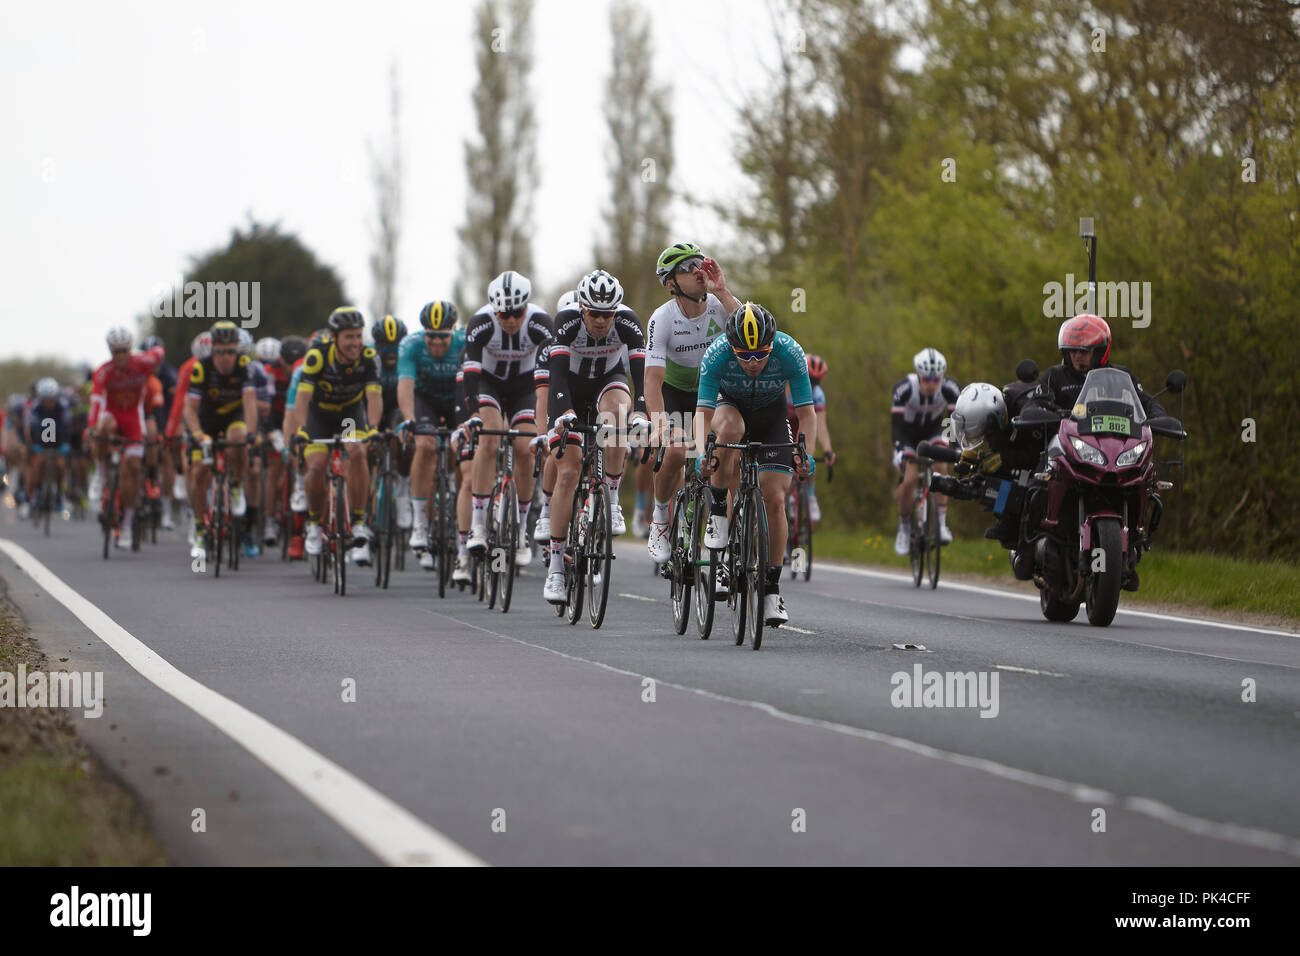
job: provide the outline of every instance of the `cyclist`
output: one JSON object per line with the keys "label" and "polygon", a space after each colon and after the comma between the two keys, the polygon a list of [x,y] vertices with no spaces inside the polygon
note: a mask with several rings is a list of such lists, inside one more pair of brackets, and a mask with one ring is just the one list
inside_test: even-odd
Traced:
{"label": "cyclist", "polygon": [[56,379],[48,377],[38,380],[36,399],[27,412],[26,435],[32,454],[25,484],[35,496],[43,485],[43,470],[46,465],[44,451],[51,448],[58,452],[55,462],[55,486],[59,495],[58,502],[46,502],[46,507],[56,511],[61,510],[61,491],[65,477],[65,464],[70,450],[71,430],[70,408]]}
{"label": "cyclist", "polygon": [[[187,388],[194,365],[202,359],[210,356],[212,348],[211,332],[206,330],[193,338],[191,346],[191,357],[185,360],[178,370],[178,381],[185,383]],[[186,402],[183,397],[178,401],[174,401],[164,428],[164,437],[170,446],[178,443],[183,423],[183,415]],[[173,495],[178,502],[188,502],[187,488],[188,474],[188,455],[182,455],[180,459],[180,465],[173,489]],[[189,522],[189,545],[193,547],[195,530],[192,522]]]}
{"label": "cyclist", "polygon": [[[898,525],[894,548],[897,555],[908,555],[910,548],[910,516],[913,509],[918,478],[916,447],[923,441],[948,445],[944,432],[944,419],[950,415],[961,392],[961,386],[946,374],[947,364],[944,355],[934,348],[924,348],[914,356],[914,371],[895,385],[892,393],[891,432],[894,448],[893,465],[900,470],[896,498]],[[946,524],[947,497],[935,494],[939,509],[939,531],[941,543],[950,544],[953,538]],[[944,466],[936,463],[933,470],[943,474]]]}
{"label": "cyclist", "polygon": [[175,472],[174,465],[163,444],[168,419],[172,408],[177,403],[176,396],[179,381],[177,369],[166,362],[163,340],[155,334],[142,340],[141,349],[147,351],[156,346],[164,348],[164,358],[154,373],[161,391],[161,403],[155,401],[146,422],[148,442],[145,458],[147,484],[152,484],[160,499],[162,519],[161,525],[166,531],[175,528],[171,513],[172,494],[175,482]]}
{"label": "cyclist", "polygon": [[[534,541],[543,548],[549,547],[551,523],[550,518],[550,508],[557,478],[557,460],[547,453],[541,477],[541,507],[534,531]],[[539,351],[535,366],[534,374],[537,402],[539,435],[533,441],[536,449],[545,455],[547,447],[543,430],[549,421],[546,411],[549,403],[549,360],[550,346],[543,346]],[[575,289],[564,293],[557,302],[555,315],[577,307],[579,292]]]}
{"label": "cyclist", "polygon": [[[266,496],[269,510],[275,514],[283,493],[285,441],[283,432],[285,403],[289,384],[290,372],[282,358],[283,344],[280,339],[268,336],[257,340],[254,345],[254,353],[274,391],[267,414],[260,416],[260,428],[263,438],[271,450],[267,453]],[[277,542],[277,531],[272,521],[267,519],[262,543],[269,546]]]}
{"label": "cyclist", "polygon": [[[399,360],[399,347],[408,334],[405,322],[391,315],[385,315],[383,319],[375,322],[371,329],[371,338],[379,359],[383,406],[380,421],[375,425],[378,430],[393,430],[404,418],[398,402]],[[412,506],[410,472],[412,454],[403,451],[398,457],[394,496],[396,525],[401,531],[412,528]],[[370,454],[372,467],[378,464],[378,450],[372,447]]]}
{"label": "cyclist", "polygon": [[[191,556],[203,555],[206,542],[206,506],[211,476],[204,447],[213,437],[239,444],[255,433],[258,420],[257,393],[250,368],[251,358],[239,354],[239,327],[229,320],[219,320],[211,327],[212,354],[192,364],[183,416],[192,444],[187,484],[195,532]],[[242,518],[248,512],[243,483],[247,456],[245,447],[228,448],[231,515]]]}
{"label": "cyclist", "polygon": [[[600,413],[600,418],[620,423],[629,420],[629,413],[646,422],[643,381],[645,356],[644,340],[637,315],[623,304],[623,290],[618,280],[599,268],[579,281],[577,306],[556,315],[555,341],[549,348],[548,417],[555,424],[547,439],[553,451],[564,441],[577,446],[557,462],[557,481],[551,506],[550,562],[544,589],[544,599],[553,604],[565,604],[564,551],[572,508],[572,498],[578,483],[584,436],[567,431],[569,425]],[[628,446],[620,440],[605,453],[606,481],[611,501],[611,537],[625,533],[627,527],[617,498]],[[626,369],[621,356],[625,347],[629,355]],[[629,372],[633,389],[628,388]]]}
{"label": "cyclist", "polygon": [[[821,383],[829,370],[824,359],[817,355],[811,355],[806,357],[817,420],[816,443],[824,454],[828,463],[833,465],[837,457],[832,449],[826,414],[826,397]],[[810,478],[807,483],[809,492],[809,518],[814,522],[819,522],[821,518],[820,508],[815,493],[815,479]],[[787,388],[787,414],[792,430],[797,428],[797,416]],[[813,450],[813,436],[808,436],[810,455]]]}
{"label": "cyclist", "polygon": [[[734,443],[742,440],[777,443],[794,441],[782,400],[788,383],[796,410],[798,429],[807,437],[815,434],[816,418],[803,350],[791,336],[777,331],[775,318],[761,306],[747,301],[728,317],[724,334],[707,349],[701,362],[696,418],[699,437],[713,430],[721,443]],[[789,620],[779,586],[788,530],[784,505],[792,474],[803,480],[811,476],[814,466],[809,456],[796,461],[793,448],[765,450],[759,469],[759,481],[767,518],[769,557],[764,594],[765,623],[777,627]],[[719,551],[728,545],[727,491],[739,486],[739,458],[736,449],[718,449],[719,468],[714,472],[709,461],[700,460],[701,473],[710,477],[711,506],[705,532],[705,546]]]}
{"label": "cyclist", "polygon": [[[468,328],[463,370],[467,408],[477,412],[466,424],[496,430],[536,425],[534,369],[538,348],[554,341],[550,321],[545,311],[529,301],[532,286],[527,278],[516,272],[506,271],[494,278],[488,288],[488,302],[473,317]],[[480,443],[473,462],[472,503],[472,522],[467,544],[470,553],[482,554],[487,547],[486,517],[495,477],[495,462],[499,436],[486,435]],[[532,469],[520,468],[516,473],[521,529],[526,528],[533,486]],[[521,533],[520,540],[515,542],[517,567],[529,565],[532,555]],[[521,459],[529,448],[529,437],[516,438],[514,454]]]}
{"label": "cyclist", "polygon": [[[363,344],[365,320],[359,308],[341,307],[331,313],[328,322],[332,337],[327,344],[309,349],[305,357],[296,396],[298,406],[305,403],[303,425],[298,434],[306,440],[306,489],[309,515],[305,550],[308,555],[320,555],[323,542],[321,520],[326,494],[326,471],[330,457],[325,446],[311,444],[309,440],[337,435],[364,439],[374,432],[367,423],[381,419],[382,393],[376,352]],[[369,469],[365,454],[349,454],[346,480],[352,516],[352,559],[361,566],[370,564],[370,536],[364,520],[369,487]]]}
{"label": "cyclist", "polygon": [[94,371],[88,425],[93,437],[92,447],[97,466],[91,482],[90,495],[96,509],[102,507],[103,485],[108,465],[110,439],[116,436],[124,441],[119,487],[119,498],[123,507],[122,527],[115,546],[129,550],[133,543],[132,524],[140,487],[145,425],[144,402],[150,376],[163,359],[163,350],[159,345],[146,352],[132,354],[133,334],[123,326],[110,329],[106,339],[112,358]]}
{"label": "cyclist", "polygon": [[[285,402],[284,435],[295,437],[305,421],[305,408],[296,406],[296,397],[306,353],[311,348],[325,345],[329,340],[328,329],[315,332],[310,342],[298,336],[288,336],[282,343],[282,358],[291,371]],[[290,497],[290,511],[292,515],[293,527],[288,549],[288,558],[293,561],[305,557],[304,537],[304,527],[307,515],[307,502],[304,470],[300,470],[297,456],[289,455],[289,467],[293,473],[294,484]]]}
{"label": "cyclist", "polygon": [[668,443],[670,427],[679,439],[668,445],[660,469],[653,481],[654,504],[647,548],[652,558],[659,563],[667,561],[670,553],[669,530],[669,503],[681,481],[686,452],[680,440],[691,435],[690,420],[696,409],[699,366],[705,351],[722,333],[728,319],[741,305],[728,288],[722,269],[693,242],[679,242],[664,250],[657,261],[656,276],[673,297],[654,311],[648,322],[645,392],[647,405],[659,442]]}
{"label": "cyclist", "polygon": [[[457,386],[457,377],[465,346],[465,330],[456,328],[458,312],[453,302],[439,300],[426,303],[420,314],[421,329],[401,338],[398,352],[396,397],[403,428],[412,424],[455,428],[465,419],[463,396]],[[432,435],[417,435],[409,478],[413,511],[412,550],[419,554],[421,567],[431,571],[434,566],[434,554],[428,547],[429,515],[428,495],[434,484],[438,439]],[[462,485],[468,480],[470,464],[468,460],[459,464]]]}

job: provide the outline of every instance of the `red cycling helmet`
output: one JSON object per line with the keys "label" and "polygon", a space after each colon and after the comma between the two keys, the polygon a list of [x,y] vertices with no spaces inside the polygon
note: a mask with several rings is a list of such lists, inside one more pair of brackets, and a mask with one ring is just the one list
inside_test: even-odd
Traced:
{"label": "red cycling helmet", "polygon": [[1062,361],[1068,363],[1067,351],[1091,349],[1092,353],[1092,368],[1101,368],[1107,364],[1111,345],[1111,334],[1108,324],[1097,315],[1084,313],[1063,322],[1058,333],[1058,348],[1062,355]]}
{"label": "red cycling helmet", "polygon": [[811,382],[816,383],[820,382],[826,375],[828,371],[827,365],[824,359],[817,355],[811,355],[807,357],[807,364],[808,372]]}

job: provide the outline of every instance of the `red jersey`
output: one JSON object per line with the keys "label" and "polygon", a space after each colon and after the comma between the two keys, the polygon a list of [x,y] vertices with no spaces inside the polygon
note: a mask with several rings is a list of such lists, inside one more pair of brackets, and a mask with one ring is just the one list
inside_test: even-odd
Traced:
{"label": "red jersey", "polygon": [[[172,438],[179,434],[183,418],[183,414],[186,398],[185,392],[178,386],[176,397],[172,404],[165,431],[165,437]],[[191,357],[184,362],[178,371],[178,382],[188,387],[192,369],[197,362],[197,358]]]}
{"label": "red jersey", "polygon": [[119,371],[111,359],[93,372],[88,423],[91,427],[95,426],[102,412],[106,409],[119,414],[128,413],[141,407],[148,388],[148,380],[164,358],[164,348],[160,345],[148,351],[132,354],[125,370]]}

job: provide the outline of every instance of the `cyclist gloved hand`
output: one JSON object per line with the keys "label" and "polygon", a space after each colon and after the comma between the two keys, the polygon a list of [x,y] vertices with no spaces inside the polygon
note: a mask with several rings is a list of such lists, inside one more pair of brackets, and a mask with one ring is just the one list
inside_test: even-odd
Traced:
{"label": "cyclist gloved hand", "polygon": [[577,415],[573,412],[567,412],[559,417],[555,423],[555,430],[560,431],[567,430],[573,426],[578,420]]}
{"label": "cyclist gloved hand", "polygon": [[530,440],[529,445],[535,454],[543,452],[548,447],[549,433],[539,434]]}
{"label": "cyclist gloved hand", "polygon": [[649,419],[642,416],[637,415],[629,419],[628,442],[631,447],[639,447],[649,444],[651,432],[651,424]]}
{"label": "cyclist gloved hand", "polygon": [[467,433],[482,428],[483,424],[482,418],[477,415],[475,415],[466,420],[463,426]]}

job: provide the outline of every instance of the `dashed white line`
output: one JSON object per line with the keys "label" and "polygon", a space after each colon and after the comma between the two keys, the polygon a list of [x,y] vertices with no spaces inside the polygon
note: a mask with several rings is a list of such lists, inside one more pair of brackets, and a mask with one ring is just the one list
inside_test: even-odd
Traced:
{"label": "dashed white line", "polygon": [[625,592],[620,592],[618,596],[647,602],[658,603],[656,599],[636,594]]}
{"label": "dashed white line", "polygon": [[996,664],[995,667],[1001,670],[1053,677],[1064,678],[1070,676],[1061,673],[1009,665]]}
{"label": "dashed white line", "polygon": [[480,860],[369,785],[275,725],[181,672],[46,568],[40,561],[10,539],[0,539],[0,548],[43,589],[57,600],[143,677],[218,728],[273,771],[384,862],[393,865],[483,866]]}

